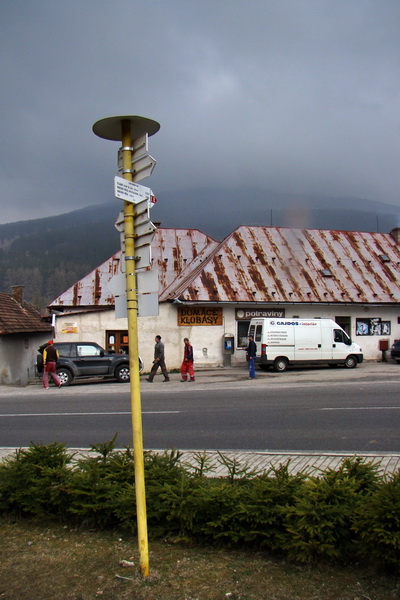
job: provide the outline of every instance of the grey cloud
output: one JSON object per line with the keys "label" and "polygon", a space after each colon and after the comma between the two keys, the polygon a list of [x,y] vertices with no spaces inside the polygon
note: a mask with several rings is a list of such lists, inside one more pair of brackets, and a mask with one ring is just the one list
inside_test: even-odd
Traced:
{"label": "grey cloud", "polygon": [[160,121],[161,131],[150,139],[150,152],[158,162],[152,178],[142,182],[160,192],[212,186],[223,189],[251,186],[302,195],[355,196],[399,205],[399,104],[400,84],[398,79],[400,6],[397,0],[350,0],[346,2],[335,0],[213,0],[81,1],[39,0],[33,3],[18,0],[0,5],[3,30],[0,46],[2,55],[1,138],[0,183],[4,202],[0,222],[51,215],[112,199],[118,143],[96,139],[91,130],[94,120],[118,114],[138,114]]}

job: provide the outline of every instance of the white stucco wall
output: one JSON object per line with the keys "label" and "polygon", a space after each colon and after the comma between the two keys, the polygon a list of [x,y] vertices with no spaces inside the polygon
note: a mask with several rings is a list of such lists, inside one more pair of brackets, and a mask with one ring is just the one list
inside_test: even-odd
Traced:
{"label": "white stucco wall", "polygon": [[36,376],[35,369],[37,350],[40,345],[52,338],[51,332],[43,334],[20,334],[0,336],[0,385],[8,385],[25,386]]}
{"label": "white stucco wall", "polygon": [[[161,335],[165,346],[167,368],[177,370],[182,362],[184,337],[189,337],[194,348],[195,366],[200,367],[215,367],[224,365],[223,344],[224,334],[233,334],[236,342],[237,338],[237,323],[235,317],[235,306],[223,306],[223,324],[215,326],[177,326],[177,305],[166,303],[160,305],[160,313],[158,317],[139,317],[138,325],[139,352],[145,363],[145,371],[150,370],[153,357],[155,335]],[[400,314],[400,306],[386,307],[373,306],[363,307],[342,306],[294,305],[285,307],[285,316],[291,318],[334,318],[339,316],[350,317],[352,329],[351,334],[352,339],[361,346],[366,360],[382,360],[382,353],[379,349],[379,339],[387,339],[390,346],[393,341],[400,338],[400,326],[397,321]],[[128,330],[127,319],[115,319],[113,310],[78,314],[60,315],[56,318],[56,341],[94,341],[105,347],[105,330]],[[386,336],[357,336],[355,332],[356,318],[375,318],[391,322],[391,334]],[[231,365],[245,364],[245,353],[235,344],[235,351],[231,358]],[[77,333],[62,333],[63,326],[72,322],[77,326]]]}

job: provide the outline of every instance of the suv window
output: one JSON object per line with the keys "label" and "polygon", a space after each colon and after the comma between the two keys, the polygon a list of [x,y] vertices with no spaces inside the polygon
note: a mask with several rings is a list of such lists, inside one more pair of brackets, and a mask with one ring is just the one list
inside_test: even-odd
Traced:
{"label": "suv window", "polygon": [[88,344],[83,345],[77,344],[77,355],[80,356],[100,356],[101,349],[97,346],[91,345],[86,345]]}
{"label": "suv window", "polygon": [[56,343],[54,345],[58,352],[60,356],[69,357],[74,355],[74,345],[70,343]]}

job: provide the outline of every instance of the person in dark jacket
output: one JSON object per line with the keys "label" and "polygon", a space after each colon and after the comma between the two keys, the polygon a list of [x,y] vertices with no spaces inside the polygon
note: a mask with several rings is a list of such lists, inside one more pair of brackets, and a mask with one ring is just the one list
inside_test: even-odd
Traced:
{"label": "person in dark jacket", "polygon": [[145,381],[152,382],[156,374],[159,366],[164,376],[164,382],[169,382],[170,380],[168,372],[166,367],[165,360],[164,344],[161,341],[161,336],[157,335],[155,338],[154,359],[152,368],[149,376]]}
{"label": "person in dark jacket", "polygon": [[248,345],[246,349],[246,357],[248,361],[249,371],[249,379],[256,379],[255,368],[255,360],[257,352],[257,348],[256,344],[252,335],[248,335]]}
{"label": "person in dark jacket", "polygon": [[43,351],[43,385],[44,389],[49,389],[49,383],[48,379],[50,374],[55,383],[60,389],[61,383],[60,379],[56,373],[56,365],[58,358],[58,352],[53,345],[53,341],[50,340],[47,345]]}
{"label": "person in dark jacket", "polygon": [[194,360],[193,353],[193,349],[188,338],[184,338],[184,356],[183,361],[181,367],[181,382],[188,381],[187,377],[188,373],[190,377],[189,381],[195,381],[195,377],[193,365]]}

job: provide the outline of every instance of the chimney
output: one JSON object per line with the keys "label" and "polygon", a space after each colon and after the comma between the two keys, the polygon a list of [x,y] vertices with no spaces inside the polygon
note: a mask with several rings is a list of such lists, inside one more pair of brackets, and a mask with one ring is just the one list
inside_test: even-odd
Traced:
{"label": "chimney", "polygon": [[398,244],[400,244],[400,227],[396,227],[390,231],[390,234],[394,239],[397,243]]}
{"label": "chimney", "polygon": [[23,296],[24,286],[13,286],[11,287],[12,293],[12,297],[18,304],[22,306],[23,300]]}

